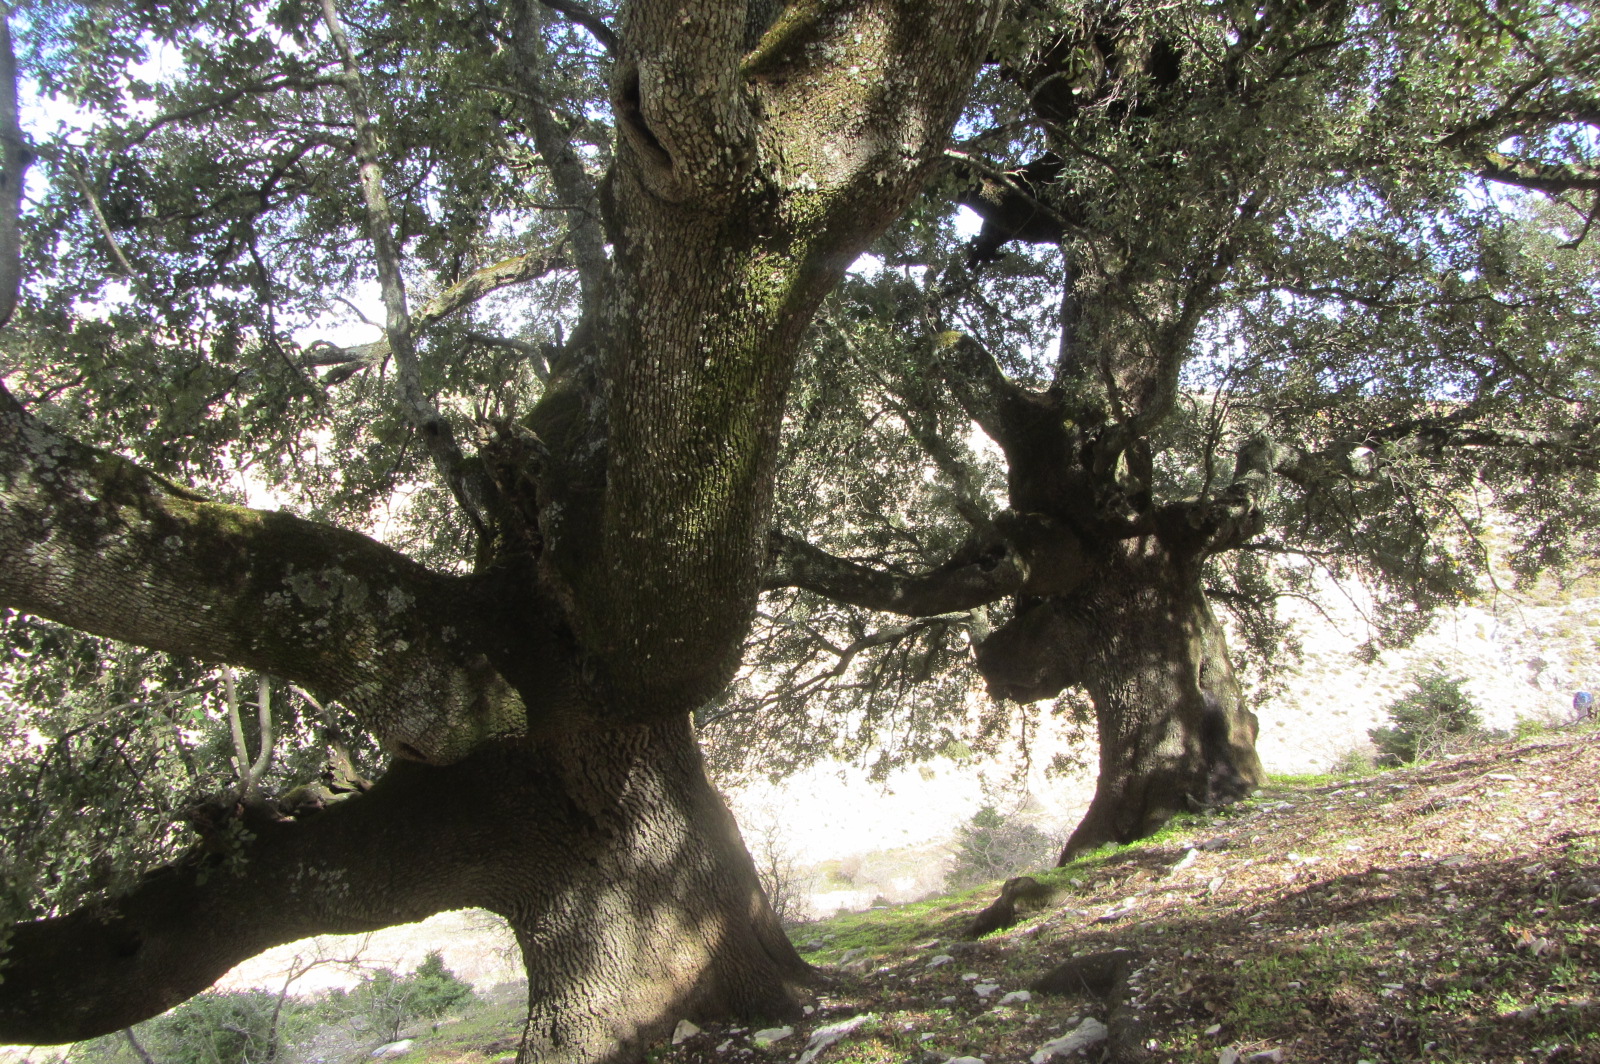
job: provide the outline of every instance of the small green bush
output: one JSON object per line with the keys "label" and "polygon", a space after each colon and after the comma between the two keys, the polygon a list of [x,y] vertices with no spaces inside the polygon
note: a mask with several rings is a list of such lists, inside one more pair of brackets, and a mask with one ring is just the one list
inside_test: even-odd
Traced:
{"label": "small green bush", "polygon": [[398,1039],[403,1028],[414,1021],[434,1018],[473,1001],[475,996],[470,985],[461,980],[446,968],[439,951],[432,951],[413,972],[401,976],[388,969],[380,969],[365,977],[358,986],[348,992],[334,991],[323,1003],[324,1012],[347,1015],[376,1036],[391,1041]]}
{"label": "small green bush", "polygon": [[1367,749],[1360,747],[1352,747],[1339,755],[1330,767],[1330,772],[1337,776],[1364,776],[1372,774],[1377,768],[1373,756]]}
{"label": "small green bush", "polygon": [[1530,717],[1518,717],[1514,723],[1512,731],[1514,736],[1519,739],[1534,738],[1550,733],[1553,729],[1552,724],[1548,721]]}
{"label": "small green bush", "polygon": [[984,806],[960,829],[955,862],[946,878],[947,889],[960,889],[991,880],[1005,878],[1021,870],[1043,864],[1052,864],[1060,842],[1028,822],[1003,816],[992,806]]}
{"label": "small green bush", "polygon": [[196,996],[176,1009],[141,1026],[139,1035],[150,1043],[152,1054],[163,1064],[274,1064],[284,1047],[284,1021],[294,1015],[300,1006],[291,1001],[280,1002],[278,994],[257,990],[230,992],[209,992]]}
{"label": "small green bush", "polygon": [[1460,744],[1462,740],[1483,732],[1479,706],[1464,689],[1465,678],[1438,669],[1414,679],[1413,689],[1386,707],[1392,726],[1373,729],[1367,733],[1379,751],[1379,763],[1386,767],[1435,757]]}

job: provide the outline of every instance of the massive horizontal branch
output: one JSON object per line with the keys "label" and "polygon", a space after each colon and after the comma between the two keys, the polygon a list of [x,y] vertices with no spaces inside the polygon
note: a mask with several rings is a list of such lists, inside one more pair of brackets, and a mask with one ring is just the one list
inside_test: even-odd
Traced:
{"label": "massive horizontal branch", "polygon": [[1575,468],[1600,469],[1600,428],[1592,424],[1577,423],[1566,433],[1472,425],[1452,416],[1412,419],[1358,433],[1348,434],[1317,449],[1297,449],[1286,452],[1273,471],[1292,482],[1304,486],[1332,475],[1355,480],[1371,479],[1383,460],[1383,446],[1400,446],[1412,454],[1473,450],[1494,451],[1518,451],[1545,456]]}
{"label": "massive horizontal branch", "polygon": [[203,990],[236,964],[275,945],[317,934],[366,932],[462,906],[505,908],[531,869],[502,866],[528,860],[526,847],[483,847],[483,837],[523,835],[541,819],[559,819],[568,811],[536,781],[523,779],[508,751],[492,747],[462,763],[445,768],[399,763],[368,794],[353,797],[304,820],[249,823],[251,838],[233,855],[196,853],[147,877],[126,896],[61,917],[17,925],[0,964],[0,1042],[53,1045],[108,1034],[159,1013]]}
{"label": "massive horizontal branch", "polygon": [[526,723],[521,699],[486,661],[477,634],[484,626],[485,594],[473,581],[437,574],[367,537],[281,513],[213,503],[164,481],[118,456],[80,444],[46,426],[0,389],[0,603],[93,633],[175,653],[269,671],[346,702],[393,750],[435,760],[458,756],[485,734],[522,730]]}
{"label": "massive horizontal branch", "polygon": [[770,539],[771,561],[762,583],[765,590],[794,586],[849,605],[917,617],[955,612],[994,602],[1021,589],[1024,575],[1011,553],[914,576],[897,575],[837,557],[799,539],[774,531]]}
{"label": "massive horizontal branch", "polygon": [[1261,533],[1266,525],[1261,507],[1274,473],[1278,450],[1268,438],[1257,436],[1245,440],[1237,452],[1234,478],[1225,489],[1213,496],[1185,500],[1164,508],[1155,520],[1166,528],[1168,542],[1177,542],[1178,538],[1190,538],[1198,551],[1217,553],[1238,547]]}

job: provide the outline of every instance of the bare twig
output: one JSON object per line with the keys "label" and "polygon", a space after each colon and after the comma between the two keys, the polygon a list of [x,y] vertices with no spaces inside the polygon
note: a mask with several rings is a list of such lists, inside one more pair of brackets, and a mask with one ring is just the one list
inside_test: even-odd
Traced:
{"label": "bare twig", "polygon": [[231,666],[224,666],[222,670],[224,689],[224,695],[234,749],[233,763],[240,782],[240,792],[243,797],[250,789],[249,761],[241,723],[235,669]]}
{"label": "bare twig", "polygon": [[331,724],[333,719],[330,712],[323,703],[309,693],[302,687],[298,685],[289,685],[290,692],[300,697],[311,706],[324,721]]}
{"label": "bare twig", "polygon": [[269,678],[262,673],[258,678],[258,731],[260,745],[257,758],[250,768],[252,781],[259,781],[270,765],[274,746],[272,728],[271,701],[271,691]]}
{"label": "bare twig", "polygon": [[143,1064],[158,1064],[155,1060],[140,1042],[136,1036],[132,1027],[124,1028],[122,1033],[130,1048]]}
{"label": "bare twig", "polygon": [[487,346],[503,348],[525,356],[536,377],[543,383],[548,383],[550,374],[548,360],[542,348],[538,345],[513,338],[497,336],[474,331],[465,334],[466,338]]}
{"label": "bare twig", "polygon": [[63,153],[56,158],[72,177],[87,202],[99,228],[110,249],[112,255],[123,274],[130,278],[136,278],[136,272],[124,253],[111,227],[98,198],[86,177],[73,162]]}
{"label": "bare twig", "polygon": [[257,797],[259,782],[270,765],[273,745],[269,680],[265,675],[258,676],[258,699],[257,703],[260,749],[254,762],[249,757],[241,720],[236,671],[231,665],[222,669],[226,706],[235,753],[234,762],[240,783],[239,796],[242,801],[251,802]]}
{"label": "bare twig", "polygon": [[[428,300],[410,319],[413,336],[489,294],[502,288],[537,278],[571,265],[562,254],[541,257],[519,256],[478,269]],[[368,343],[343,347],[322,340],[311,344],[301,356],[298,364],[304,368],[339,367],[321,379],[324,386],[336,384],[368,368],[385,363],[391,352],[389,341],[385,338]],[[366,321],[360,310],[350,306]]]}
{"label": "bare twig", "polygon": [[336,294],[333,298],[337,301],[343,304],[355,314],[360,321],[369,326],[378,327],[376,323],[372,322],[356,304],[346,297],[342,295]]}

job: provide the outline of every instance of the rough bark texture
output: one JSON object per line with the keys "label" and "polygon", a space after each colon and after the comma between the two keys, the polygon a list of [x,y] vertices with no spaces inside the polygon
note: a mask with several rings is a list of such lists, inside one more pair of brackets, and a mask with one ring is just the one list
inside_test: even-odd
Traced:
{"label": "rough bark texture", "polygon": [[16,928],[0,993],[0,1039],[35,1044],[72,1041],[116,1031],[202,991],[234,964],[270,946],[314,934],[361,932],[459,907],[479,906],[505,915],[519,934],[530,978],[529,1057],[544,1060],[626,1059],[685,1015],[782,1018],[797,1011],[808,972],[768,908],[731,816],[707,780],[686,722],[676,721],[527,745],[513,741],[487,744],[453,766],[401,764],[370,791],[302,821],[252,823],[256,839],[235,854],[196,854],[104,907]]}
{"label": "rough bark texture", "polygon": [[[0,388],[0,602],[80,629],[202,659],[234,663],[282,676],[349,705],[386,744],[408,756],[439,760],[462,756],[484,737],[523,731],[527,712],[507,674],[513,675],[544,704],[555,705],[567,687],[550,609],[531,596],[517,602],[490,580],[439,575],[364,536],[279,513],[212,502],[148,474],[124,458],[81,445],[43,425]],[[504,645],[508,623],[523,637],[515,648]]]}
{"label": "rough bark texture", "polygon": [[[1233,482],[1213,496],[1160,505],[1153,498],[1149,446],[1135,424],[1154,408],[1146,404],[1134,418],[1095,429],[1095,418],[1065,398],[1071,388],[1032,393],[1008,381],[988,354],[966,339],[946,346],[947,377],[965,407],[1007,454],[1012,512],[999,526],[1029,572],[1011,620],[977,648],[977,663],[994,693],[1024,701],[1054,696],[1070,686],[1084,687],[1094,701],[1100,744],[1100,771],[1094,800],[1065,847],[1061,861],[1109,841],[1126,842],[1154,832],[1175,812],[1235,800],[1261,782],[1263,773],[1254,750],[1256,720],[1243,704],[1222,630],[1205,599],[1201,572],[1206,557],[1240,543],[1259,529],[1258,494],[1270,470],[1271,448],[1251,447],[1241,454]],[[1147,382],[1138,388],[1153,395],[1165,386]]]}
{"label": "rough bark texture", "polygon": [[[640,3],[629,7],[612,90],[620,137],[607,214],[616,277],[592,340],[595,381],[569,383],[588,423],[572,444],[593,451],[592,467],[563,477],[570,484],[604,484],[604,492],[563,491],[540,514],[546,537],[542,569],[563,600],[606,700],[619,708],[639,703],[686,712],[720,689],[730,675],[758,591],[779,423],[800,333],[823,296],[931,173],[997,8],[993,4],[877,2],[789,5],[746,55],[745,4]],[[826,52],[830,64],[819,70],[813,56]],[[544,421],[541,436],[564,432]]]}

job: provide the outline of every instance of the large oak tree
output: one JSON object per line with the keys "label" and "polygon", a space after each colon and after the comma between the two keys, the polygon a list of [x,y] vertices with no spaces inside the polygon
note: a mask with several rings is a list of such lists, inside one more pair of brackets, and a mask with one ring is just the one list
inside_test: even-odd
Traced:
{"label": "large oak tree", "polygon": [[[1531,253],[1499,202],[1462,184],[1468,175],[1552,191],[1589,210],[1587,24],[1549,6],[1274,4],[1103,5],[891,2],[313,5],[283,0],[170,13],[141,4],[37,5],[15,15],[28,75],[79,112],[32,147],[47,185],[8,244],[29,277],[4,335],[8,387],[0,446],[0,594],[34,666],[91,652],[33,617],[167,653],[168,702],[127,684],[47,735],[44,780],[114,720],[163,717],[212,662],[253,669],[328,719],[292,734],[329,743],[337,711],[396,756],[379,781],[316,813],[262,798],[238,739],[239,800],[191,809],[200,844],[119,892],[41,889],[13,934],[0,996],[0,1038],[52,1042],[114,1029],[192,995],[238,958],[313,931],[360,930],[469,904],[503,913],[521,938],[531,983],[527,1054],[556,1060],[629,1055],[681,1015],[783,1014],[797,1007],[808,975],[772,918],[688,726],[733,677],[762,585],[773,591],[747,682],[711,712],[728,738],[794,743],[796,732],[758,711],[839,681],[872,701],[890,673],[899,696],[963,706],[967,684],[944,667],[970,653],[997,695],[1026,700],[1086,687],[1102,733],[1101,791],[1073,846],[1135,836],[1181,806],[1228,798],[1256,777],[1252,729],[1208,595],[1247,597],[1261,567],[1224,561],[1299,547],[1384,561],[1406,587],[1449,592],[1437,517],[1488,465],[1446,456],[1506,454],[1496,486],[1589,468],[1591,359],[1571,341],[1590,289],[1554,251]],[[364,285],[381,295],[385,319],[362,344],[317,340],[313,321]],[[269,513],[234,505],[241,470],[288,503]],[[955,248],[947,217],[961,200],[986,222],[973,248]],[[1587,495],[1549,488],[1529,514],[1577,515]],[[1003,468],[971,453],[974,422],[998,445]],[[887,269],[845,274],[873,246]],[[908,618],[877,628],[868,609]]]}
{"label": "large oak tree", "polygon": [[[613,11],[563,4],[270,3],[34,5],[10,15],[33,83],[80,109],[62,133],[31,145],[51,186],[7,236],[8,268],[30,274],[5,333],[9,388],[0,399],[0,603],[33,616],[166,653],[268,673],[347,709],[396,759],[371,790],[305,818],[242,800],[206,842],[122,893],[12,928],[0,991],[0,1041],[52,1044],[109,1032],[171,1007],[262,948],[314,933],[362,931],[465,905],[502,913],[520,939],[530,985],[524,1059],[625,1059],[681,1016],[797,1014],[809,975],[767,906],[731,816],[707,780],[688,717],[733,674],[765,561],[778,430],[801,336],[819,303],[935,170],[1001,10],[998,0],[626,2]],[[434,534],[421,560],[333,521],[242,507],[196,489],[248,466],[262,479],[312,483],[316,517],[365,519],[393,491],[423,482],[445,492],[472,563]],[[383,297],[382,337],[361,348],[306,341],[311,312],[366,279]],[[21,192],[24,145],[11,110],[5,182]],[[557,308],[519,336],[517,318]]]}

